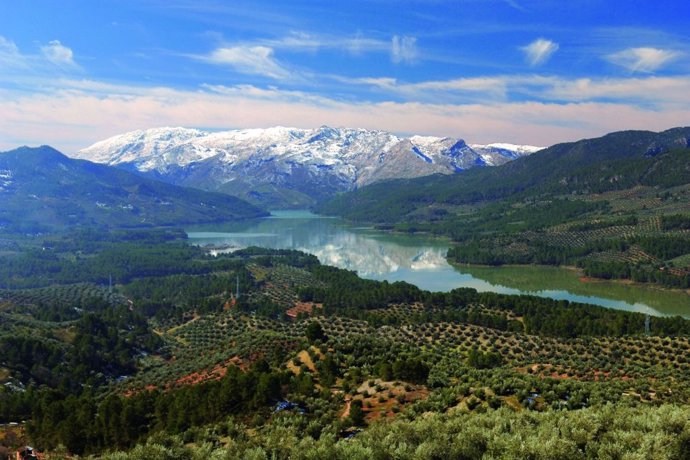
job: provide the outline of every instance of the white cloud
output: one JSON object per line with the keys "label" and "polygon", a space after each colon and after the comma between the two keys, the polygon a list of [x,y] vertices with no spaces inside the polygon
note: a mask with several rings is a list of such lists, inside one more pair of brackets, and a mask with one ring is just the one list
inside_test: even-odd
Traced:
{"label": "white cloud", "polygon": [[25,59],[21,54],[15,43],[9,40],[4,37],[0,36],[0,64],[4,68],[24,67]]}
{"label": "white cloud", "polygon": [[[416,103],[424,105],[449,104],[459,106],[481,103],[492,105],[507,104],[519,100],[532,100],[542,104],[589,103],[601,103],[644,108],[661,112],[690,109],[690,76],[630,78],[590,78],[570,79],[551,76],[531,75],[511,75],[414,82],[410,83],[387,77],[350,78],[338,76],[329,76],[341,85],[367,86],[379,92],[379,97],[387,95],[397,104]],[[354,106],[357,102],[344,102],[306,90],[283,89],[274,86],[260,87],[246,84],[229,86],[204,84],[200,87],[205,92],[219,96],[259,100],[307,103],[323,107],[344,104]],[[54,83],[64,91],[81,92],[98,97],[137,97],[182,94],[170,88],[160,87],[130,87],[103,83],[91,80],[59,80]]]}
{"label": "white cloud", "polygon": [[305,50],[308,51],[312,51],[324,46],[326,44],[323,39],[308,33],[304,32],[295,31],[286,36],[276,40],[266,40],[261,43],[274,48],[287,49],[297,51]]}
{"label": "white cloud", "polygon": [[666,64],[680,57],[682,53],[676,51],[647,47],[641,47],[637,48],[631,48],[606,56],[609,61],[615,64],[623,67],[633,72],[652,73],[664,66]]}
{"label": "white cloud", "polygon": [[61,44],[59,40],[54,40],[45,45],[40,47],[40,53],[31,54],[22,52],[14,42],[0,35],[0,81],[9,81],[32,85],[36,83],[35,79],[55,76],[56,72],[60,74],[81,70],[74,60],[73,53],[71,49]]}
{"label": "white cloud", "polygon": [[390,46],[388,42],[381,40],[367,37],[359,30],[354,37],[345,37],[342,42],[344,44],[344,48],[353,55],[357,56],[369,52],[384,52],[389,50]]}
{"label": "white cloud", "polygon": [[391,58],[394,63],[414,63],[417,59],[418,54],[417,43],[417,38],[408,36],[400,36],[396,35],[392,37],[391,48]]}
{"label": "white cloud", "polygon": [[440,91],[465,91],[474,92],[493,93],[497,92],[504,93],[505,89],[505,82],[503,78],[498,77],[478,77],[476,78],[465,78],[448,80],[432,81],[426,81],[402,86],[418,91],[425,91],[429,90]]}
{"label": "white cloud", "polygon": [[391,48],[390,42],[368,37],[367,37],[359,30],[352,36],[340,35],[314,34],[302,31],[293,31],[282,37],[277,38],[256,40],[250,44],[243,44],[242,47],[246,48],[260,46],[266,47],[276,50],[294,52],[305,52],[312,53],[322,49],[335,50],[343,50],[348,52],[353,55],[360,55],[369,52],[388,52]]}
{"label": "white cloud", "polygon": [[369,77],[350,79],[336,76],[337,80],[344,83],[369,86],[377,88],[389,93],[403,96],[409,99],[421,101],[429,101],[434,100],[445,101],[461,99],[465,101],[484,99],[493,100],[506,98],[507,92],[507,80],[503,77],[485,77],[424,81],[412,83],[401,82],[394,78],[382,77]]}
{"label": "white cloud", "polygon": [[575,79],[538,75],[500,75],[493,76],[412,82],[404,82],[394,78],[380,77],[347,78],[332,76],[335,80],[345,84],[368,86],[405,100],[424,102],[450,102],[458,104],[477,102],[495,103],[526,99],[547,102],[613,102],[640,105],[661,110],[673,107],[690,107],[690,76],[630,78],[581,78]]}
{"label": "white cloud", "polygon": [[256,99],[289,101],[296,102],[307,102],[324,106],[329,106],[335,101],[329,98],[306,92],[290,90],[283,90],[276,87],[260,88],[250,84],[243,84],[230,86],[202,84],[201,87],[210,92],[226,96],[239,97],[248,97]]}
{"label": "white cloud", "polygon": [[238,87],[208,87],[197,90],[117,86],[82,80],[55,82],[55,86],[33,94],[0,91],[0,104],[3,108],[3,115],[0,119],[0,151],[22,145],[50,144],[68,153],[115,134],[135,129],[166,125],[215,128],[219,129],[275,126],[315,127],[324,124],[389,130],[395,132],[447,136],[460,136],[471,142],[484,143],[499,141],[543,145],[595,136],[622,129],[642,129],[659,130],[686,124],[690,116],[689,104],[659,109],[648,109],[625,102],[573,102],[565,103],[500,101],[492,103],[472,103],[466,104],[407,102],[349,102],[276,88]]}
{"label": "white cloud", "polygon": [[58,40],[52,40],[47,45],[41,46],[41,50],[44,57],[50,62],[56,65],[63,66],[75,66],[73,51],[69,48],[65,46]]}
{"label": "white cloud", "polygon": [[544,87],[541,96],[551,100],[581,101],[596,100],[621,101],[628,103],[641,103],[661,109],[672,106],[683,107],[690,107],[690,76],[679,76],[677,77],[652,77],[642,78],[594,79],[586,78],[571,80],[551,79],[550,83]]}
{"label": "white cloud", "polygon": [[237,71],[245,74],[266,76],[278,80],[289,79],[292,74],[275,59],[273,49],[266,46],[232,46],[230,47],[222,47],[215,50],[209,55],[201,59],[208,62],[231,66]]}
{"label": "white cloud", "polygon": [[396,78],[388,77],[366,77],[352,78],[337,76],[333,76],[331,77],[343,83],[358,85],[364,85],[376,87],[386,89],[395,89],[398,85],[398,81]]}
{"label": "white cloud", "polygon": [[550,40],[542,38],[540,38],[521,48],[521,49],[525,54],[526,61],[532,66],[537,66],[546,62],[559,48],[558,44]]}
{"label": "white cloud", "polygon": [[284,60],[276,59],[276,52],[291,53],[315,53],[320,50],[340,50],[355,56],[373,52],[391,52],[394,62],[413,62],[417,56],[416,45],[416,39],[411,37],[394,37],[393,43],[372,38],[365,37],[361,32],[357,32],[354,36],[316,35],[300,31],[293,31],[288,34],[278,38],[257,40],[247,43],[225,44],[205,55],[187,55],[187,57],[215,64],[229,66],[243,74],[264,76],[278,80],[302,80],[310,78],[313,74],[302,69],[294,69]]}
{"label": "white cloud", "polygon": [[390,44],[384,41],[367,37],[359,30],[354,36],[318,35],[298,31],[294,31],[284,37],[273,40],[263,40],[256,43],[278,49],[283,49],[291,51],[305,51],[310,52],[319,49],[339,49],[347,51],[354,55],[358,55],[368,52],[376,51],[377,52],[390,50]]}
{"label": "white cloud", "polygon": [[519,11],[524,12],[526,11],[524,7],[523,7],[517,2],[513,0],[504,0],[506,4],[515,9]]}
{"label": "white cloud", "polygon": [[350,53],[357,56],[362,54],[368,45],[367,40],[361,31],[358,31],[354,37],[348,40],[347,48]]}

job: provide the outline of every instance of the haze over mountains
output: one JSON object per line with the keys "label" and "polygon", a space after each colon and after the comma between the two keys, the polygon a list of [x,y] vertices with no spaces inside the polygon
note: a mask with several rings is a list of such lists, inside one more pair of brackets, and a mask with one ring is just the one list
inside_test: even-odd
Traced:
{"label": "haze over mountains", "polygon": [[540,147],[506,144],[468,145],[460,138],[419,136],[403,137],[387,132],[322,126],[316,129],[301,129],[281,127],[213,132],[181,128],[160,128],[136,131],[112,137],[75,153],[75,157],[122,168],[175,184],[222,192],[237,196],[264,207],[277,208],[307,207],[341,192],[352,190],[383,180],[424,176],[437,173],[451,174],[478,166],[496,166],[538,151]]}

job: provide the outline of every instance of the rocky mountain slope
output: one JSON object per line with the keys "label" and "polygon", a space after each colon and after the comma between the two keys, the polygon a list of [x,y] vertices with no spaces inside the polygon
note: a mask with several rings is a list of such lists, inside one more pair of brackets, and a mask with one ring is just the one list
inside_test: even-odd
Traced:
{"label": "rocky mountain slope", "polygon": [[437,173],[450,174],[477,166],[496,166],[537,151],[539,147],[506,144],[468,145],[461,139],[423,136],[401,137],[387,132],[322,126],[316,129],[301,129],[281,127],[214,132],[181,128],[159,128],[122,134],[97,143],[76,153],[74,157],[119,167],[172,183],[232,194],[264,207],[285,208],[309,206],[339,192],[352,190],[370,184],[390,179],[418,177]]}

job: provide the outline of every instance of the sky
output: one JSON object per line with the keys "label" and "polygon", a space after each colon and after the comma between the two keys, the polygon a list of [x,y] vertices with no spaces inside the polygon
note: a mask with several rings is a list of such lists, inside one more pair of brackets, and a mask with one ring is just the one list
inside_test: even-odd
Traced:
{"label": "sky", "polygon": [[23,145],[51,145],[69,154],[97,141],[131,130],[167,126],[180,126],[213,130],[282,126],[313,128],[323,125],[386,130],[403,135],[415,134],[460,137],[471,143],[507,142],[545,146],[627,129],[661,130],[690,124],[690,3],[685,0],[404,0],[334,1],[88,0],[0,1],[0,151]]}

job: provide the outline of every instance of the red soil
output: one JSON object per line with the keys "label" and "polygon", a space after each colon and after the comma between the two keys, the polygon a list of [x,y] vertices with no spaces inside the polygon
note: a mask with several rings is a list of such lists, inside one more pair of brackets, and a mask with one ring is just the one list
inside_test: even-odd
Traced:
{"label": "red soil", "polygon": [[321,309],[323,308],[323,304],[317,304],[309,302],[295,302],[294,306],[286,311],[286,315],[294,320],[301,313],[305,313],[311,315],[314,309],[314,308]]}

